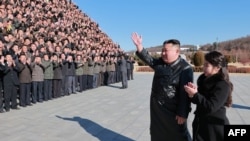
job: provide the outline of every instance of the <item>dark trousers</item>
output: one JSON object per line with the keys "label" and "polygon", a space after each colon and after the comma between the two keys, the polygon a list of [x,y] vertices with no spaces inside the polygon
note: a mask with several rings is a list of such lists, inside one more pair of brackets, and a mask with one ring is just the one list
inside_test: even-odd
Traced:
{"label": "dark trousers", "polygon": [[67,76],[67,80],[68,82],[67,86],[68,90],[68,94],[76,93],[75,80],[75,76]]}
{"label": "dark trousers", "polygon": [[122,77],[121,76],[120,70],[119,73],[117,70],[116,72],[116,82],[120,82]]}
{"label": "dark trousers", "polygon": [[116,72],[114,70],[112,73],[112,83],[116,83]]}
{"label": "dark trousers", "polygon": [[68,94],[68,89],[67,88],[68,82],[67,84],[68,76],[64,76],[62,80],[62,87],[61,92],[62,90],[61,95],[63,96]]}
{"label": "dark trousers", "polygon": [[100,86],[103,86],[104,84],[104,72],[100,72]]}
{"label": "dark trousers", "polygon": [[68,85],[69,76],[65,76],[63,80],[63,84],[62,82],[63,87],[62,90],[63,88],[62,92],[63,90],[63,95],[68,95],[69,94]]}
{"label": "dark trousers", "polygon": [[[118,73],[117,71],[114,72],[115,74],[114,78],[115,76],[114,81],[115,83],[119,82],[118,79],[119,74]],[[119,72],[120,74],[120,71]]]}
{"label": "dark trousers", "polygon": [[127,80],[130,80],[131,78],[131,69],[127,69]]}
{"label": "dark trousers", "polygon": [[77,91],[82,92],[83,90],[83,77],[82,79],[83,75],[77,75],[76,78],[76,85]]}
{"label": "dark trousers", "polygon": [[31,83],[20,83],[19,91],[20,97],[20,106],[23,106],[30,105],[31,101]]}
{"label": "dark trousers", "polygon": [[122,86],[123,88],[127,88],[128,87],[127,78],[127,72],[123,71],[122,73],[121,71],[122,82]]}
{"label": "dark trousers", "polygon": [[87,81],[88,83],[87,77],[88,79],[87,75],[83,75],[82,78],[82,83],[83,81],[82,85],[83,91],[87,89]]}
{"label": "dark trousers", "polygon": [[17,108],[17,86],[13,85],[12,85],[8,84],[10,85],[5,85],[4,88],[4,98],[5,104],[5,108],[8,112],[10,110],[10,106],[12,108]]}
{"label": "dark trousers", "polygon": [[98,80],[97,85],[98,87],[101,86],[101,80],[102,82],[101,78],[102,80],[101,73],[98,73]]}
{"label": "dark trousers", "polygon": [[108,85],[108,74],[109,76],[108,72],[104,72],[104,80],[103,81],[104,85]]}
{"label": "dark trousers", "polygon": [[53,79],[53,98],[57,98],[61,96],[61,94],[62,80],[60,79]]}
{"label": "dark trousers", "polygon": [[43,93],[43,81],[33,81],[32,84],[32,103],[36,103],[37,101],[42,102],[43,100],[43,96],[44,98]]}
{"label": "dark trousers", "polygon": [[52,98],[52,79],[44,79],[44,85],[43,83],[44,91],[44,99],[45,101],[53,99]]}
{"label": "dark trousers", "polygon": [[92,89],[93,87],[93,75],[88,75],[87,78],[87,89]]}
{"label": "dark trousers", "polygon": [[114,83],[114,71],[109,71],[108,74],[108,82],[107,83],[108,85]]}
{"label": "dark trousers", "polygon": [[3,92],[2,81],[0,80],[1,81],[0,84],[0,111],[4,110],[3,109]]}
{"label": "dark trousers", "polygon": [[134,79],[133,74],[133,69],[131,69],[131,79],[133,80]]}
{"label": "dark trousers", "polygon": [[96,88],[98,85],[99,77],[99,73],[95,73],[93,76],[93,88]]}

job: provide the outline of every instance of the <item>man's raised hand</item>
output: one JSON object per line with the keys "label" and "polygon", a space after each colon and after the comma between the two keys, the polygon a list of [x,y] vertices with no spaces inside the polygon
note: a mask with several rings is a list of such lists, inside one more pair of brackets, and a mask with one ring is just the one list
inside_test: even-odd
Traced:
{"label": "man's raised hand", "polygon": [[133,41],[133,43],[134,43],[136,47],[138,52],[141,52],[143,48],[142,43],[142,36],[135,32],[133,34],[132,32],[132,37],[131,37]]}

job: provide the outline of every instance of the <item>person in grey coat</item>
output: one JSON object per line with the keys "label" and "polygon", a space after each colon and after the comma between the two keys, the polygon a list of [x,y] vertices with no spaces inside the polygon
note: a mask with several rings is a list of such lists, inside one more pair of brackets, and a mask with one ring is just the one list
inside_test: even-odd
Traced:
{"label": "person in grey coat", "polygon": [[131,76],[131,70],[132,72],[131,67],[131,62],[127,56],[126,61],[127,65],[126,63],[127,67],[127,79],[130,80]]}
{"label": "person in grey coat", "polygon": [[74,94],[76,94],[75,79],[76,73],[75,68],[76,70],[76,64],[73,59],[73,54],[69,54],[67,57],[66,63],[67,67],[66,75],[67,81],[67,87],[65,87],[69,90],[68,91],[67,95],[69,95],[73,93]]}
{"label": "person in grey coat", "polygon": [[45,69],[44,74],[44,81],[43,85],[44,95],[44,99],[45,101],[50,100],[52,99],[52,95],[53,79],[53,74],[54,76],[53,69],[53,65],[51,59],[50,61],[50,56],[48,54],[44,54],[42,61],[42,65],[43,65]]}
{"label": "person in grey coat", "polygon": [[37,101],[39,102],[43,102],[44,95],[43,93],[43,89],[44,73],[45,69],[43,65],[42,66],[41,56],[37,55],[36,57],[35,55],[35,59],[34,62],[31,63],[32,73],[32,103],[34,103],[34,105]]}
{"label": "person in grey coat", "polygon": [[82,92],[83,90],[83,66],[84,64],[82,60],[82,56],[81,55],[77,55],[76,58],[76,62],[75,60],[76,66],[76,70],[75,68],[76,72],[76,73],[75,81],[77,82],[75,82],[77,90],[77,91]]}
{"label": "person in grey coat", "polygon": [[135,62],[133,57],[131,56],[129,57],[131,68],[131,73],[130,71],[131,74],[130,75],[132,81],[134,79],[133,75],[134,67]]}
{"label": "person in grey coat", "polygon": [[98,86],[99,78],[100,68],[100,64],[101,66],[99,59],[98,61],[98,56],[95,56],[94,59],[93,76],[93,88],[97,88]]}
{"label": "person in grey coat", "polygon": [[120,65],[120,69],[122,80],[122,85],[121,89],[126,89],[128,87],[127,78],[127,63],[123,54],[121,57],[121,60],[118,61],[119,67]]}

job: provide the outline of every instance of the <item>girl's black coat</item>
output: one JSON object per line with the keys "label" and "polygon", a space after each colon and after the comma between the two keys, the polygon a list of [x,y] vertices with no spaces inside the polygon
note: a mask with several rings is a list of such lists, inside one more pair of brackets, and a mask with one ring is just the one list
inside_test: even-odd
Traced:
{"label": "girl's black coat", "polygon": [[224,137],[224,126],[225,124],[229,124],[229,121],[226,115],[226,110],[225,106],[224,106],[227,100],[230,89],[230,87],[228,83],[224,80],[217,74],[207,78],[204,74],[200,75],[200,76],[197,81],[198,87],[198,93],[191,99],[192,103],[196,104],[195,118],[193,122],[193,140],[196,141],[222,141],[224,140],[223,135]]}

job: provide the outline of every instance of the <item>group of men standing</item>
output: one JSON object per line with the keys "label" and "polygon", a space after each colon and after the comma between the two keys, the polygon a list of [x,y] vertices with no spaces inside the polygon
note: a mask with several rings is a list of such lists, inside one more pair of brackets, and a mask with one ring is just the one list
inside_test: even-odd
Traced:
{"label": "group of men standing", "polygon": [[0,56],[0,111],[1,113],[10,111],[10,109],[19,109],[19,106],[23,107],[30,106],[39,102],[47,101],[56,98],[95,88],[119,82],[122,82],[122,88],[128,88],[127,80],[133,79],[133,65],[134,61],[129,57],[124,55],[116,56],[104,57],[100,55],[98,56],[93,55],[84,58],[82,54],[61,53],[59,54],[55,53],[51,54],[43,54],[31,55],[23,52],[17,55],[9,53]]}

